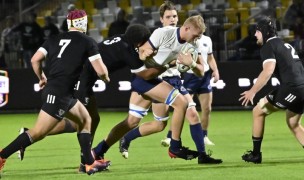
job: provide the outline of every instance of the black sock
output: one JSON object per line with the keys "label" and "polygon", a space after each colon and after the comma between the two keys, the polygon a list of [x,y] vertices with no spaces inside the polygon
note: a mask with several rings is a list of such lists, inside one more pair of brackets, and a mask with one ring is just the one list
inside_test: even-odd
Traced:
{"label": "black sock", "polygon": [[85,159],[85,164],[86,164],[90,165],[94,163],[94,159],[91,153],[91,134],[89,133],[81,133],[77,134],[78,139],[81,149],[81,151],[83,155],[84,161]]}
{"label": "black sock", "polygon": [[32,144],[32,140],[27,133],[26,134],[25,132],[21,134],[13,141],[6,147],[1,151],[0,156],[1,157],[5,159],[9,158],[8,157],[22,148],[24,149]]}
{"label": "black sock", "polygon": [[261,152],[261,145],[263,138],[264,137],[253,137],[252,135],[253,147],[253,154],[257,154]]}

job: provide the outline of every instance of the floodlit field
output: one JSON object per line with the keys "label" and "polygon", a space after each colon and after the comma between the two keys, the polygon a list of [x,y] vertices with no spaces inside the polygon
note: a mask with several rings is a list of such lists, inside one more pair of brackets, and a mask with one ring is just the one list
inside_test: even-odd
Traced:
{"label": "floodlit field", "polygon": [[[131,145],[129,151],[129,159],[123,159],[118,150],[118,143],[111,148],[104,158],[112,160],[112,164],[109,171],[95,174],[89,178],[86,174],[78,174],[77,169],[79,162],[79,147],[75,133],[50,136],[26,149],[24,160],[22,162],[17,158],[17,154],[13,154],[7,161],[2,174],[2,179],[29,179],[33,180],[50,179],[113,179],[117,180],[122,179],[126,180],[147,179],[167,180],[172,179],[213,179],[234,179],[303,179],[304,159],[304,150],[289,131],[285,122],[285,116],[283,112],[279,112],[270,116],[266,122],[264,140],[262,145],[263,159],[262,164],[252,164],[246,163],[241,160],[241,156],[247,150],[252,149],[251,134],[251,111],[214,111],[212,114],[212,119],[209,130],[209,138],[217,145],[205,147],[213,151],[212,156],[223,159],[223,164],[217,165],[198,165],[196,160],[187,161],[180,159],[173,159],[169,158],[166,148],[160,146],[160,140],[166,135],[166,131],[146,137],[136,139]],[[16,115],[0,114],[0,149],[8,144],[17,136],[19,128],[23,126],[32,127],[38,114],[20,114]],[[125,112],[101,112],[101,123],[98,128],[93,145],[94,146],[103,138],[115,124],[123,119],[128,114]],[[190,136],[188,122],[185,122],[182,137],[183,145],[195,150],[195,146]],[[150,113],[143,121],[152,120],[151,112]]]}

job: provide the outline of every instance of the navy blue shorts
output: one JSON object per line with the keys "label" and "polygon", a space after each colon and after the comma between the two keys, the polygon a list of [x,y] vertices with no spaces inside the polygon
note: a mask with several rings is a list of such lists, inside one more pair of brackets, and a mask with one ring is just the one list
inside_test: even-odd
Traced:
{"label": "navy blue shorts", "polygon": [[182,95],[189,94],[189,93],[183,85],[180,77],[178,76],[175,76],[171,77],[163,77],[164,82],[165,81],[174,87],[174,88],[179,90],[179,91]]}
{"label": "navy blue shorts", "polygon": [[162,80],[157,78],[149,80],[145,80],[142,78],[137,76],[135,77],[134,78],[131,83],[132,89],[134,91],[140,94],[143,94],[149,91],[150,90],[155,87],[162,82]]}
{"label": "navy blue shorts", "polygon": [[184,79],[183,85],[190,94],[201,94],[208,93],[212,92],[212,87],[210,83],[211,78],[212,74],[210,69],[209,71],[205,72],[204,76],[203,77],[199,77],[194,74],[190,73],[184,73],[183,79]]}

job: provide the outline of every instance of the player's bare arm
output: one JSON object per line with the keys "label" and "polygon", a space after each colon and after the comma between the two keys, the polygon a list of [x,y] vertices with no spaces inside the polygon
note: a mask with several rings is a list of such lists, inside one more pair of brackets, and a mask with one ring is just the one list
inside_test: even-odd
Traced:
{"label": "player's bare arm", "polygon": [[105,82],[106,83],[110,82],[110,79],[108,75],[108,71],[106,67],[101,58],[98,58],[98,59],[91,61],[91,63],[99,78]]}
{"label": "player's bare arm", "polygon": [[35,73],[39,80],[39,85],[41,90],[44,86],[45,86],[47,78],[46,80],[46,78],[43,72],[41,64],[42,64],[42,62],[45,58],[45,54],[41,51],[38,50],[34,55],[31,60],[32,66],[33,69]]}
{"label": "player's bare arm", "polygon": [[246,91],[241,94],[241,98],[239,98],[239,101],[242,101],[242,105],[247,106],[250,101],[252,105],[253,103],[253,99],[256,93],[258,92],[264,87],[271,77],[274,71],[276,63],[274,62],[276,61],[268,61],[263,64],[263,69],[261,73],[259,75],[256,82],[250,90]]}
{"label": "player's bare arm", "polygon": [[214,78],[213,82],[216,83],[220,78],[219,72],[218,69],[217,64],[213,55],[214,54],[209,54],[207,60],[208,65],[209,65],[212,70],[212,77]]}
{"label": "player's bare arm", "polygon": [[139,55],[140,59],[144,61],[148,59],[149,58],[153,57],[157,52],[157,50],[156,50],[151,46],[149,42],[146,42],[145,44],[139,47]]}

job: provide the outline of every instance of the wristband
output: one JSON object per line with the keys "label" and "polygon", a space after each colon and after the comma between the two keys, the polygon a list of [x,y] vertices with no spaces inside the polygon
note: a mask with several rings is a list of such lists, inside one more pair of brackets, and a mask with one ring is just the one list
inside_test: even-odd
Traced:
{"label": "wristband", "polygon": [[194,61],[193,60],[191,66],[190,64],[190,69],[192,69],[196,67],[197,65],[198,64]]}

